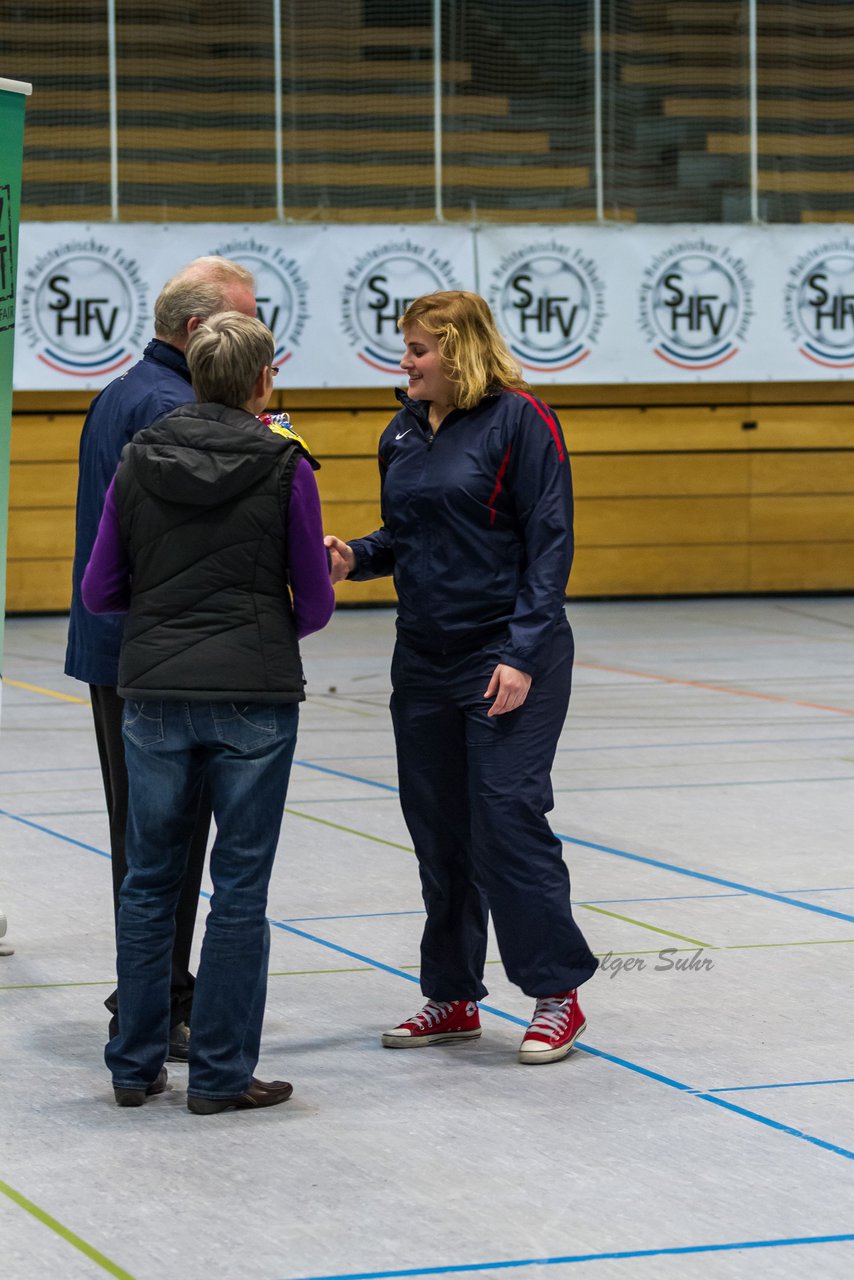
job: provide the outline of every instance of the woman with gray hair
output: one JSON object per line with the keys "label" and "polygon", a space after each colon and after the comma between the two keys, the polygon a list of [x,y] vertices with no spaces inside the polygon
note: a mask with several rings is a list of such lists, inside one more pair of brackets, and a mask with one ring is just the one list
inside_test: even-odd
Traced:
{"label": "woman with gray hair", "polygon": [[136,1107],[165,1089],[169,1031],[169,982],[176,907],[199,788],[207,789],[217,829],[209,864],[214,886],[194,994],[189,1049],[188,1109],[196,1115],[268,1107],[289,1099],[290,1083],[255,1079],[266,994],[269,940],[265,909],[305,687],[298,640],[326,625],[334,608],[314,473],[318,465],[295,438],[284,437],[258,418],[272,394],[274,342],[270,331],[257,320],[229,311],[196,326],[186,349],[196,399],[136,436],[122,453],[83,582],[83,599],[92,612],[127,612],[118,673],[129,784],[126,877],[121,889],[118,929],[119,1028],[105,1049],[117,1104]]}

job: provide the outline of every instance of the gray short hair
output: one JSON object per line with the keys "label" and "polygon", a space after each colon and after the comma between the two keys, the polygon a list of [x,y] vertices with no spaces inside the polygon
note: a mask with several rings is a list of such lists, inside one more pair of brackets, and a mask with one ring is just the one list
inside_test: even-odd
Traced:
{"label": "gray short hair", "polygon": [[252,396],[259,374],[272,363],[275,349],[272,333],[261,321],[236,311],[226,311],[214,315],[195,329],[188,342],[186,356],[195,393],[199,402],[221,404],[232,407],[243,407]]}
{"label": "gray short hair", "polygon": [[184,267],[164,285],[155,303],[154,314],[156,335],[164,340],[186,339],[188,322],[193,316],[204,320],[233,306],[231,292],[236,284],[254,291],[255,283],[252,273],[237,263],[222,257],[211,255],[195,259]]}

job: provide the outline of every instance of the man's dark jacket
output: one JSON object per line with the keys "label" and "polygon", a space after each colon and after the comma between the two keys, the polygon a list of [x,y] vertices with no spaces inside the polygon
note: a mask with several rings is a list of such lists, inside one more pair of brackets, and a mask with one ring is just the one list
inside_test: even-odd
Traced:
{"label": "man's dark jacket", "polygon": [[75,547],[72,591],[65,673],[91,685],[117,686],[118,663],[124,615],[92,615],[86,610],[81,597],[81,583],[95,540],[107,490],[115,473],[122,450],[135,434],[173,409],[194,399],[189,373],[183,353],[157,338],[147,345],[142,359],[121,377],[115,380],[96,397],[89,409],[80,441]]}
{"label": "man's dark jacket", "polygon": [[287,578],[287,516],[293,473],[301,457],[313,461],[297,442],[281,438],[244,409],[197,403],[184,405],[138,435],[124,448],[114,487],[121,535],[132,569],[132,595],[120,654],[118,690],[121,697],[277,703],[304,700],[304,681]]}

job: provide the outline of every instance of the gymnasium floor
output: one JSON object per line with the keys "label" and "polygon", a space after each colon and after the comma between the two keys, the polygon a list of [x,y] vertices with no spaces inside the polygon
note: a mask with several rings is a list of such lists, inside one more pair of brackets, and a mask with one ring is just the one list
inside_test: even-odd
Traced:
{"label": "gymnasium floor", "polygon": [[380,1049],[378,1032],[420,1007],[417,960],[422,914],[415,864],[398,807],[387,699],[393,617],[389,611],[344,611],[304,646],[309,686],[271,898],[272,972],[260,1074],[294,1081],[294,1101],[266,1113],[192,1117],[184,1106],[185,1068],[170,1066],[171,1091],[136,1111],[115,1107],[101,1055],[114,970],[106,825],[85,687],[63,678],[64,619],[11,619],[7,627],[0,765],[0,895],[16,954],[0,961],[0,1274],[7,1280],[112,1276],[149,1280],[278,1280],[515,1273],[527,1280],[662,1280],[854,1276],[854,1080],[851,964],[854,941],[854,600],[805,599],[571,605],[579,656],[572,706],[556,764],[554,826],[565,841],[578,917],[604,967],[582,993],[589,1026],[578,1051],[558,1065],[522,1068],[514,1055],[532,1003],[508,985],[492,948],[480,1042],[400,1053]]}

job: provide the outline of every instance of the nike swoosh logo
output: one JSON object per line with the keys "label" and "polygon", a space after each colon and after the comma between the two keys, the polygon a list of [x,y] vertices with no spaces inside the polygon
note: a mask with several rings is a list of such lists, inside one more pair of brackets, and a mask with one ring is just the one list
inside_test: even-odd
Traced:
{"label": "nike swoosh logo", "polygon": [[395,439],[397,441],[401,440],[403,437],[411,431],[411,427],[402,433],[396,434]]}

